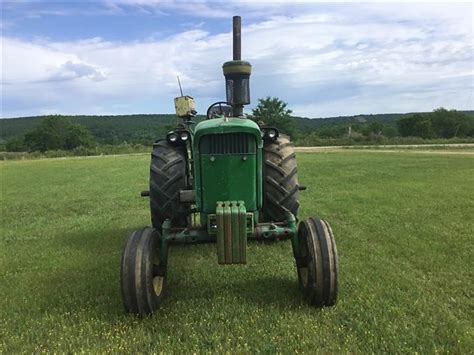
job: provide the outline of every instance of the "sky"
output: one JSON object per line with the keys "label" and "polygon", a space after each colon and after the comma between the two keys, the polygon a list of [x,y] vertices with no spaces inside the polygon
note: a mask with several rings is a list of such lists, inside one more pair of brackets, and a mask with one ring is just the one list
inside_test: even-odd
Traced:
{"label": "sky", "polygon": [[346,115],[427,111],[440,107],[462,110],[474,110],[474,36],[473,3],[430,3],[392,2],[346,3],[251,1],[147,1],[143,0],[57,1],[2,1],[1,44],[1,118],[49,114],[96,115],[174,112],[173,97],[180,96],[176,76],[180,77],[184,93],[194,97],[199,113],[205,113],[207,106],[216,101],[226,100],[222,63],[232,59],[232,15],[242,15],[242,59],[252,62],[253,72],[250,80],[252,104],[245,108],[248,113],[262,97],[275,96],[286,102],[295,115],[316,118]]}

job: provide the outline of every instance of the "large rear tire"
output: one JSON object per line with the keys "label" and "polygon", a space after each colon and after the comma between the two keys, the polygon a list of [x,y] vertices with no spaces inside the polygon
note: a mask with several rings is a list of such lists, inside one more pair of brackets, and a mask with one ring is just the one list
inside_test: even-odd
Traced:
{"label": "large rear tire", "polygon": [[150,187],[150,200],[151,220],[154,228],[161,231],[162,224],[166,219],[170,219],[173,226],[183,227],[187,225],[187,216],[189,213],[189,206],[179,203],[179,191],[187,189],[186,160],[186,152],[185,147],[179,146],[172,146],[165,140],[159,140],[153,146],[153,150],[151,154],[150,175],[149,181]]}
{"label": "large rear tire", "polygon": [[147,227],[132,232],[128,238],[123,251],[121,262],[121,286],[123,302],[126,312],[140,315],[142,316],[151,314],[157,309],[164,299],[166,283],[166,266],[160,264],[159,255],[159,241],[160,235],[158,231],[152,228]]}
{"label": "large rear tire", "polygon": [[299,189],[296,158],[293,145],[287,136],[279,136],[275,141],[265,144],[263,149],[264,155],[263,181],[264,189],[264,196],[263,213],[265,221],[272,221],[276,222],[285,221],[287,217],[287,212],[290,212],[297,217],[299,206]]}
{"label": "large rear tire", "polygon": [[309,304],[318,307],[331,306],[336,303],[338,292],[338,258],[336,246],[332,230],[328,222],[324,220],[316,218],[309,218],[299,224],[297,237],[298,239],[296,250],[294,250],[296,261],[299,284],[305,299]]}

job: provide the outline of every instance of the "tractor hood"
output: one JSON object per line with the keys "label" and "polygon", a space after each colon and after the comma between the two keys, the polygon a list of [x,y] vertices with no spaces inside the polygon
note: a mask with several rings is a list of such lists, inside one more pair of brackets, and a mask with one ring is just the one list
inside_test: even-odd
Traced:
{"label": "tractor hood", "polygon": [[199,151],[199,142],[202,135],[211,134],[240,133],[246,133],[254,135],[257,143],[257,148],[262,148],[263,143],[259,126],[253,120],[238,118],[224,118],[223,117],[203,121],[196,125],[194,133],[194,147],[195,151]]}
{"label": "tractor hood", "polygon": [[201,122],[195,127],[193,146],[193,151],[195,174],[196,206],[201,213],[207,214],[216,212],[216,202],[221,201],[242,201],[248,212],[257,211],[262,205],[262,149],[263,143],[259,126],[254,122],[248,119],[236,118],[216,118]]}

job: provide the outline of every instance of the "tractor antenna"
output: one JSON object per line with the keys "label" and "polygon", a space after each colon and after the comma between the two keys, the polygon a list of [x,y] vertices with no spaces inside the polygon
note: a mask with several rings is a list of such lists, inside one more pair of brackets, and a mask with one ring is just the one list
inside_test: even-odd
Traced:
{"label": "tractor antenna", "polygon": [[178,82],[181,95],[182,96],[184,96],[183,93],[179,77],[177,74],[177,80]]}

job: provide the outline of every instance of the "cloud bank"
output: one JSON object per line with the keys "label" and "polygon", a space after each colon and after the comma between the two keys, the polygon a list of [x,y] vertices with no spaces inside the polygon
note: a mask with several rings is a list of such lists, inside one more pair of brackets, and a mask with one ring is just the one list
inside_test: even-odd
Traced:
{"label": "cloud bank", "polygon": [[[200,25],[183,29],[179,25],[193,19],[206,23],[233,13],[241,14],[243,18],[243,57],[252,63],[251,91],[254,105],[259,97],[277,96],[288,102],[295,114],[310,117],[321,117],[367,113],[428,111],[440,106],[461,109],[474,109],[474,56],[472,4],[366,4],[362,4],[263,4],[233,3],[222,7],[216,3],[202,3],[187,7],[187,11],[195,10],[195,15],[176,16],[176,31],[165,36],[151,33],[133,40],[114,41],[99,37],[65,40],[32,36],[28,38],[16,36],[14,26],[2,36],[2,117],[9,117],[52,113],[77,114],[173,113],[173,98],[179,94],[176,78],[179,74],[186,93],[194,96],[201,114],[209,104],[224,99],[224,82],[221,69],[222,62],[231,59],[231,22],[211,31]],[[146,11],[157,18],[169,16],[181,4],[129,1],[125,2],[104,3],[103,11],[114,11],[110,16],[122,16],[130,11]]]}

